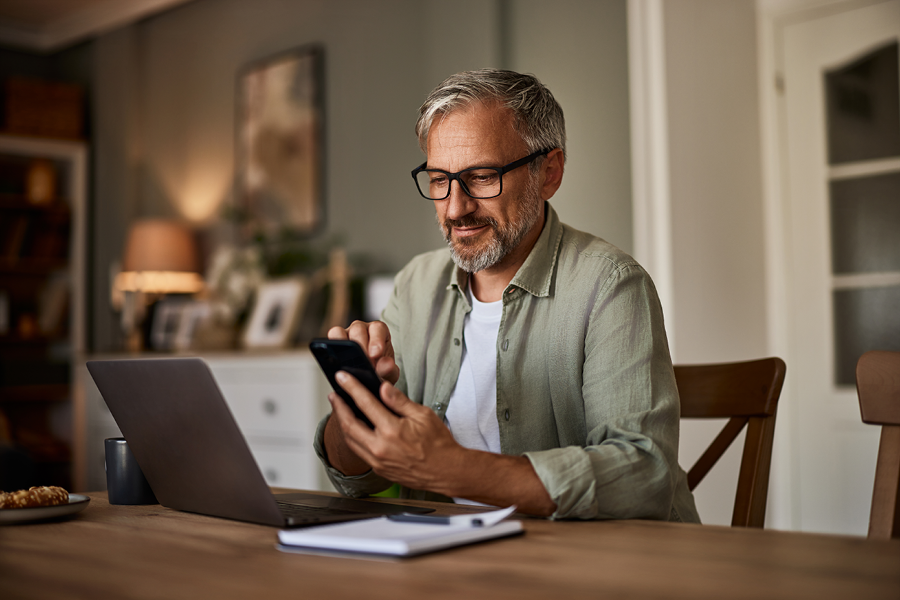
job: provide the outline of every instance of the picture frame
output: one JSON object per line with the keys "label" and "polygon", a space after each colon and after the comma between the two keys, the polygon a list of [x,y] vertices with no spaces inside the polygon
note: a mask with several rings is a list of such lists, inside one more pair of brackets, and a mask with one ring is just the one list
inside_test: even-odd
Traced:
{"label": "picture frame", "polygon": [[313,234],[320,229],[324,221],[324,155],[323,48],[317,45],[308,45],[251,63],[238,74],[237,158],[238,166],[238,201],[241,213],[253,228],[271,234],[287,230],[296,234]]}
{"label": "picture frame", "polygon": [[181,319],[188,302],[187,300],[164,298],[157,303],[153,311],[150,329],[150,345],[153,350],[168,351],[175,349],[175,340],[181,324]]}
{"label": "picture frame", "polygon": [[310,287],[308,279],[301,276],[296,276],[267,281],[259,287],[243,338],[244,348],[281,348],[289,345],[296,330],[306,302]]}
{"label": "picture frame", "polygon": [[212,313],[212,309],[210,303],[206,301],[187,301],[182,308],[178,324],[172,343],[173,349],[182,351],[191,349],[194,345],[195,333],[204,321],[210,317]]}

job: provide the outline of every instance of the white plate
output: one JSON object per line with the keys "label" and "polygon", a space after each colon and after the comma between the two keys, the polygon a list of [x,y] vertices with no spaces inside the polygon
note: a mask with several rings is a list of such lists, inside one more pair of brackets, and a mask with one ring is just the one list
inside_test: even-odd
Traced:
{"label": "white plate", "polygon": [[42,507],[16,508],[0,509],[0,524],[5,523],[14,523],[46,520],[71,515],[81,511],[88,506],[90,498],[86,496],[77,494],[69,494],[69,504]]}

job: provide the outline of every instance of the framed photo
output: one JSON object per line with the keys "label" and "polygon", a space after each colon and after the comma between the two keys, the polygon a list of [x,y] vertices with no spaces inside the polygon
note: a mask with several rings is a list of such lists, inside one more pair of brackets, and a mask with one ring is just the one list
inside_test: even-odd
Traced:
{"label": "framed photo", "polygon": [[174,349],[176,336],[179,329],[182,315],[189,301],[178,299],[163,299],[155,306],[151,323],[150,344],[152,349],[165,351]]}
{"label": "framed photo", "polygon": [[263,284],[259,289],[243,339],[244,346],[248,348],[275,348],[287,346],[291,340],[306,302],[309,289],[308,279],[301,277],[291,277],[270,281]]}
{"label": "framed photo", "polygon": [[253,224],[270,234],[286,229],[296,233],[314,233],[323,222],[324,205],[323,190],[323,104],[322,49],[318,46],[306,46],[251,64],[240,73],[238,84],[238,137],[239,199],[244,213]]}
{"label": "framed photo", "polygon": [[211,307],[209,303],[204,301],[188,301],[182,308],[178,326],[173,338],[172,345],[175,350],[188,350],[194,346],[195,333],[202,322],[209,318],[212,313]]}

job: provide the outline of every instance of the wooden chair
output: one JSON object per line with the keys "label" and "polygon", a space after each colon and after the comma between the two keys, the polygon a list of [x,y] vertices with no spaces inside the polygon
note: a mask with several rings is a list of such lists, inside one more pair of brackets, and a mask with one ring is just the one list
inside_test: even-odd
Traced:
{"label": "wooden chair", "polygon": [[900,538],[900,352],[871,351],[866,353],[859,359],[856,370],[857,388],[862,419],[864,423],[882,425],[876,468],[868,534],[869,538],[881,539]]}
{"label": "wooden chair", "polygon": [[692,491],[724,453],[747,424],[747,428],[733,511],[732,526],[763,528],[764,522],[777,404],[784,380],[786,368],[784,361],[776,357],[746,362],[697,365],[675,365],[675,375],[680,396],[682,418],[730,418],[724,428],[688,472],[688,485]]}

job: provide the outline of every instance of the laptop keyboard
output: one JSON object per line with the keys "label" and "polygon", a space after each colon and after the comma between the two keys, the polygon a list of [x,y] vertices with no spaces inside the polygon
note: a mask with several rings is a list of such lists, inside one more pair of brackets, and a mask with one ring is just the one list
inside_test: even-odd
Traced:
{"label": "laptop keyboard", "polygon": [[310,523],[319,521],[324,517],[328,517],[339,514],[349,515],[350,514],[356,514],[352,511],[343,510],[334,508],[318,507],[287,502],[278,500],[276,502],[281,512],[295,523]]}

